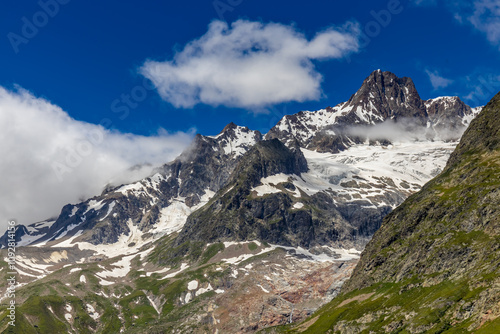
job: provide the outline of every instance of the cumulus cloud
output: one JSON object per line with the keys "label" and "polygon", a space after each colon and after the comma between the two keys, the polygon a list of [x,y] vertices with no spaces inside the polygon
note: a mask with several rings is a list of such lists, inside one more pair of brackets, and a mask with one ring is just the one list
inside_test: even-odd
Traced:
{"label": "cumulus cloud", "polygon": [[435,90],[446,87],[453,83],[453,80],[447,79],[442,76],[436,71],[431,72],[433,71],[425,70],[428,75],[432,85]]}
{"label": "cumulus cloud", "polygon": [[99,194],[108,183],[119,184],[132,181],[146,176],[151,172],[153,167],[169,161],[176,157],[191,141],[194,133],[176,133],[170,134],[163,130],[154,136],[147,137],[110,131],[102,126],[74,120],[59,107],[20,88],[13,92],[0,86],[0,152],[2,159],[0,166],[0,232],[5,230],[8,219],[17,219],[18,223],[28,224],[58,215],[63,205]]}
{"label": "cumulus cloud", "polygon": [[318,33],[310,40],[292,26],[275,23],[266,23],[239,20],[229,25],[222,21],[213,21],[204,35],[190,42],[170,60],[162,61],[147,60],[140,70],[142,74],[153,82],[162,98],[178,108],[190,108],[200,103],[215,106],[221,105],[251,109],[256,109],[281,102],[314,100],[321,97],[321,86],[322,77],[315,69],[313,60],[339,59],[359,50],[358,38],[360,33],[359,25],[351,22],[341,27],[331,28]]}

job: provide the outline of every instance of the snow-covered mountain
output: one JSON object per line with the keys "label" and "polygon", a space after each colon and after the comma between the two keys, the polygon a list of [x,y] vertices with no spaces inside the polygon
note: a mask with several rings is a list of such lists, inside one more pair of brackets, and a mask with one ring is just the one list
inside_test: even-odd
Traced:
{"label": "snow-covered mountain", "polygon": [[[307,162],[307,170],[297,174],[282,173],[278,170],[259,177],[257,185],[248,190],[257,198],[283,192],[293,199],[291,210],[305,210],[302,197],[310,199],[320,194],[328,197],[336,211],[325,217],[344,226],[328,241],[336,246],[362,247],[379,225],[381,218],[402,202],[406,197],[420,189],[423,184],[439,173],[464,130],[481,108],[472,109],[456,97],[441,97],[425,101],[421,99],[411,79],[398,77],[391,73],[377,70],[366,79],[359,90],[349,100],[334,107],[312,112],[304,111],[284,117],[263,137],[268,140],[275,138],[289,147],[299,147]],[[232,175],[242,157],[263,138],[260,133],[231,123],[217,136],[209,137],[197,135],[190,147],[176,160],[161,167],[151,176],[135,183],[107,189],[100,195],[81,203],[65,206],[58,218],[18,228],[19,245],[71,246],[78,243],[80,249],[96,249],[97,245],[112,245],[120,242],[137,247],[182,229],[189,215],[202,207],[234,178],[242,175]],[[280,185],[290,183],[295,190],[289,194]],[[402,132],[411,135],[399,137]]]}
{"label": "snow-covered mountain", "polygon": [[204,204],[225,184],[236,164],[245,152],[261,139],[261,133],[229,123],[219,135],[212,137],[197,135],[191,146],[175,160],[159,168],[149,177],[134,183],[106,189],[102,194],[81,203],[66,205],[56,219],[19,227],[17,233],[20,238],[17,245],[24,246],[34,243],[38,245],[61,245],[70,246],[77,241],[81,247],[93,247],[90,245],[114,244],[126,236],[135,235],[126,238],[131,244],[133,239],[138,246],[144,240],[150,241],[181,229],[186,218],[190,213]]}
{"label": "snow-covered mountain", "polygon": [[[337,153],[351,146],[369,141],[378,142],[383,144],[386,138],[379,132],[396,131],[413,133],[417,139],[438,140],[458,140],[472,119],[480,112],[481,108],[470,108],[457,97],[442,97],[425,101],[421,99],[414,85],[413,81],[409,78],[399,78],[392,73],[376,70],[363,83],[360,89],[349,100],[338,105],[317,111],[303,111],[293,115],[288,115],[284,117],[265,135],[265,139],[278,138],[286,144],[297,140],[303,148],[321,152]],[[379,127],[380,131],[365,131],[369,126],[386,124],[386,127]],[[391,139],[391,133],[386,133],[387,137]]]}
{"label": "snow-covered mountain", "polygon": [[[296,316],[302,318],[333,297],[341,284],[349,274],[360,252],[380,225],[382,218],[442,170],[464,131],[481,108],[472,109],[456,97],[441,97],[425,101],[421,99],[411,79],[398,77],[389,72],[374,71],[363,83],[360,89],[346,102],[317,111],[304,111],[283,117],[266,135],[231,123],[217,136],[196,136],[191,146],[175,160],[160,167],[149,177],[131,184],[107,188],[99,195],[80,203],[65,205],[57,218],[18,227],[16,234],[19,246],[28,246],[19,260],[21,285],[65,272],[83,285],[82,275],[101,287],[137,286],[137,280],[153,277],[160,281],[177,277],[193,280],[188,272],[212,263],[214,272],[204,272],[209,278],[224,271],[224,278],[208,279],[202,286],[186,285],[186,291],[175,295],[175,302],[167,302],[168,296],[150,292],[144,296],[160,315],[164,305],[184,306],[200,294],[214,290],[219,298],[228,298],[232,285],[244,286],[248,280],[263,280],[259,289],[253,293],[280,295],[280,290],[309,284],[306,273],[310,270],[337,280],[313,294],[317,303],[312,307],[308,295],[298,293]],[[283,283],[288,271],[262,269],[259,275],[249,269],[260,266],[263,254],[272,253],[267,261],[286,267],[288,259],[295,264],[286,270],[298,270],[295,281]],[[290,307],[290,299],[278,303],[272,317],[262,323],[268,325],[287,318],[282,311]],[[266,281],[270,274],[280,278],[280,285],[270,285]],[[116,291],[116,305],[127,296]],[[83,267],[90,271],[75,278]],[[0,240],[3,246],[8,238],[5,234]],[[95,265],[95,261],[103,261],[101,267]],[[238,275],[243,262],[245,271]]]}

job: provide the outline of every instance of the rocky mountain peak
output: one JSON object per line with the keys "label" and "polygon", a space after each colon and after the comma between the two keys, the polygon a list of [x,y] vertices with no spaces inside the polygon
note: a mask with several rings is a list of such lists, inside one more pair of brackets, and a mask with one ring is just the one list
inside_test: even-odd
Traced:
{"label": "rocky mountain peak", "polygon": [[451,140],[458,140],[472,119],[481,111],[482,107],[472,109],[457,97],[441,97],[425,101],[421,99],[412,79],[407,77],[400,78],[393,73],[378,70],[373,72],[366,78],[358,91],[347,101],[332,107],[315,111],[302,111],[293,115],[286,115],[266,134],[265,139],[277,138],[290,147],[291,143],[297,142],[301,147],[320,152],[338,153],[354,145],[363,143],[367,141],[378,142],[363,136],[354,136],[345,131],[358,126],[369,126],[386,122],[397,122],[411,126],[407,131],[421,131],[428,139]]}
{"label": "rocky mountain peak", "polygon": [[388,71],[384,72],[378,70],[371,73],[364,81],[361,87],[349,100],[343,108],[349,108],[354,111],[361,121],[373,124],[387,119],[391,119],[401,117],[415,117],[423,120],[426,117],[425,106],[419,95],[411,78],[406,77],[400,78]]}
{"label": "rocky mountain peak", "polygon": [[213,137],[208,137],[215,139],[218,143],[219,147],[225,154],[229,155],[240,156],[247,152],[254,144],[262,140],[262,135],[259,131],[251,130],[247,127],[238,126],[232,122],[227,125],[224,128],[219,134]]}
{"label": "rocky mountain peak", "polygon": [[213,137],[214,138],[219,138],[223,136],[233,136],[233,137],[241,133],[250,133],[258,135],[261,132],[257,131],[251,130],[247,127],[239,126],[232,122],[228,123],[219,134]]}
{"label": "rocky mountain peak", "polygon": [[468,126],[470,122],[479,112],[483,108],[477,108],[473,109],[467,105],[457,96],[445,96],[427,100],[425,104],[428,117],[434,124],[445,124],[455,127],[462,125]]}
{"label": "rocky mountain peak", "polygon": [[[494,110],[489,107],[469,132],[445,172],[440,173],[457,141],[428,138],[393,143],[351,130],[380,129],[397,122],[397,118],[424,111],[425,129],[431,131],[441,124],[466,125],[461,120],[475,113],[456,97],[421,101],[410,78],[400,78],[389,72],[376,71],[367,78],[359,91],[348,102],[316,111],[305,111],[284,117],[262,141],[261,133],[230,123],[216,136],[197,135],[189,148],[178,158],[156,169],[153,175],[134,183],[109,188],[102,194],[81,203],[65,205],[58,217],[26,226],[19,225],[15,236],[23,255],[15,259],[20,264],[17,323],[25,328],[56,323],[64,334],[87,323],[86,332],[167,332],[217,331],[216,325],[228,333],[252,331],[303,319],[338,294],[365,245],[379,227],[384,217],[435,175],[442,175],[390,215],[362,257],[361,264],[340,298],[297,327],[310,333],[411,332],[440,332],[461,321],[459,330],[476,324],[482,327],[483,319],[498,315],[498,302],[499,234],[498,228],[500,123],[498,119],[499,95]],[[245,310],[245,317],[225,317],[235,310]],[[334,317],[346,315],[346,319],[332,325]],[[354,322],[351,310],[363,317]],[[0,246],[8,241],[6,234],[0,238]],[[495,290],[488,288],[495,278]],[[369,306],[358,308],[365,300]],[[388,124],[371,125],[389,120]]]}
{"label": "rocky mountain peak", "polygon": [[232,131],[236,129],[237,128],[239,127],[233,122],[229,122],[231,123],[227,124],[219,134],[219,135],[224,133],[228,131]]}

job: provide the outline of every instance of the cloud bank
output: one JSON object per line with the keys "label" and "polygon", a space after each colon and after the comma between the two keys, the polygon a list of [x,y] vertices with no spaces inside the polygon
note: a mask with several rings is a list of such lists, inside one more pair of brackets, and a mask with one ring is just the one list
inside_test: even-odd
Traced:
{"label": "cloud bank", "polygon": [[467,127],[457,127],[455,128],[443,126],[437,126],[433,128],[429,128],[425,125],[419,124],[415,119],[409,118],[399,118],[396,123],[394,120],[389,120],[373,125],[359,125],[349,126],[341,130],[340,133],[364,139],[379,141],[388,141],[392,143],[412,142],[417,141],[440,140],[448,141],[451,140],[458,140]]}
{"label": "cloud bank", "polygon": [[317,33],[315,37],[309,40],[292,26],[275,23],[266,23],[239,20],[228,26],[224,21],[213,21],[204,35],[190,42],[169,61],[146,61],[140,72],[154,83],[161,97],[177,108],[191,108],[200,103],[215,106],[224,106],[255,109],[281,102],[315,100],[321,97],[321,85],[322,77],[315,69],[313,60],[339,59],[359,50],[358,40],[360,32],[358,24],[348,23],[341,27],[333,28]]}
{"label": "cloud bank", "polygon": [[21,224],[28,224],[58,215],[63,205],[77,202],[85,198],[100,194],[107,183],[119,184],[129,182],[146,176],[151,172],[153,167],[169,161],[176,157],[191,141],[194,133],[178,133],[170,134],[161,129],[157,135],[149,137],[121,133],[108,130],[101,126],[74,120],[59,107],[20,88],[15,91],[10,91],[0,86],[0,152],[2,159],[0,166],[0,232],[5,230],[8,219],[15,219]]}

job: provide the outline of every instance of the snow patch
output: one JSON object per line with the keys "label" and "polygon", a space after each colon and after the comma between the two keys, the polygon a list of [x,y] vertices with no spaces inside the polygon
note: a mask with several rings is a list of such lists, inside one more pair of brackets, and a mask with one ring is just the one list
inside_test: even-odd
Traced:
{"label": "snow patch", "polygon": [[211,284],[208,284],[207,288],[200,288],[198,291],[197,290],[195,295],[198,296],[204,293],[211,291],[213,291],[213,286],[212,288]]}
{"label": "snow patch", "polygon": [[106,204],[102,202],[104,201],[103,200],[99,201],[94,200],[90,200],[88,204],[87,205],[87,210],[82,214],[84,215],[91,210],[98,211]]}
{"label": "snow patch", "polygon": [[130,272],[132,264],[131,263],[132,259],[141,254],[139,253],[140,254],[135,254],[127,256],[122,257],[120,260],[112,264],[115,268],[96,273],[101,277],[106,278],[114,277],[112,278],[124,277]]}
{"label": "snow patch", "polygon": [[193,212],[207,203],[216,193],[208,189],[204,189],[204,195],[200,199],[200,203],[192,207],[188,207],[185,203],[185,198],[179,198],[173,199],[170,205],[161,209],[158,223],[155,226],[150,232],[158,237],[176,232],[182,229],[189,215]]}
{"label": "snow patch", "polygon": [[171,269],[167,267],[168,268],[163,268],[163,269],[151,272],[146,273],[146,274],[147,277],[152,276],[150,275],[157,273],[155,274],[159,274],[167,272]]}
{"label": "snow patch", "polygon": [[96,320],[100,317],[99,313],[97,313],[93,306],[89,304],[86,304],[86,308],[87,312],[92,319]]}
{"label": "snow patch", "polygon": [[262,285],[258,284],[256,285],[259,286],[262,290],[262,291],[266,293],[271,293],[269,291],[265,289]]}
{"label": "snow patch", "polygon": [[361,252],[355,249],[338,249],[326,246],[322,246],[330,253],[333,253],[337,256],[330,256],[326,253],[316,254],[311,253],[310,251],[301,247],[297,247],[281,246],[276,245],[275,247],[284,249],[295,253],[304,256],[307,260],[315,262],[325,262],[348,261],[352,260],[359,259]]}
{"label": "snow patch", "polygon": [[188,290],[196,290],[198,287],[198,282],[197,280],[193,280],[188,283]]}
{"label": "snow patch", "polygon": [[189,292],[188,292],[185,297],[184,303],[185,301],[186,305],[188,303],[192,300],[192,294]]}
{"label": "snow patch", "polygon": [[[260,255],[276,249],[276,246],[269,245],[271,246],[266,248],[265,248],[260,251],[259,253],[255,254],[243,254],[239,256],[231,258],[226,259],[222,259],[224,262],[235,265],[248,259],[252,257]],[[242,244],[246,243],[245,241],[244,243],[240,243]]]}
{"label": "snow patch", "polygon": [[181,268],[177,271],[173,273],[171,273],[163,277],[162,280],[167,278],[171,278],[182,272],[186,269],[189,268],[189,265],[185,263],[182,263],[181,266]]}
{"label": "snow patch", "polygon": [[262,185],[260,185],[251,189],[251,191],[253,191],[257,192],[257,196],[263,196],[267,194],[278,193],[282,191],[274,186],[278,185],[280,183],[287,182],[290,177],[290,175],[286,175],[286,174],[281,173],[279,174],[274,175],[264,178],[262,178],[261,181]]}
{"label": "snow patch", "polygon": [[75,215],[78,210],[78,207],[76,206],[75,205],[72,209],[72,211],[69,215],[69,217],[71,217]]}

